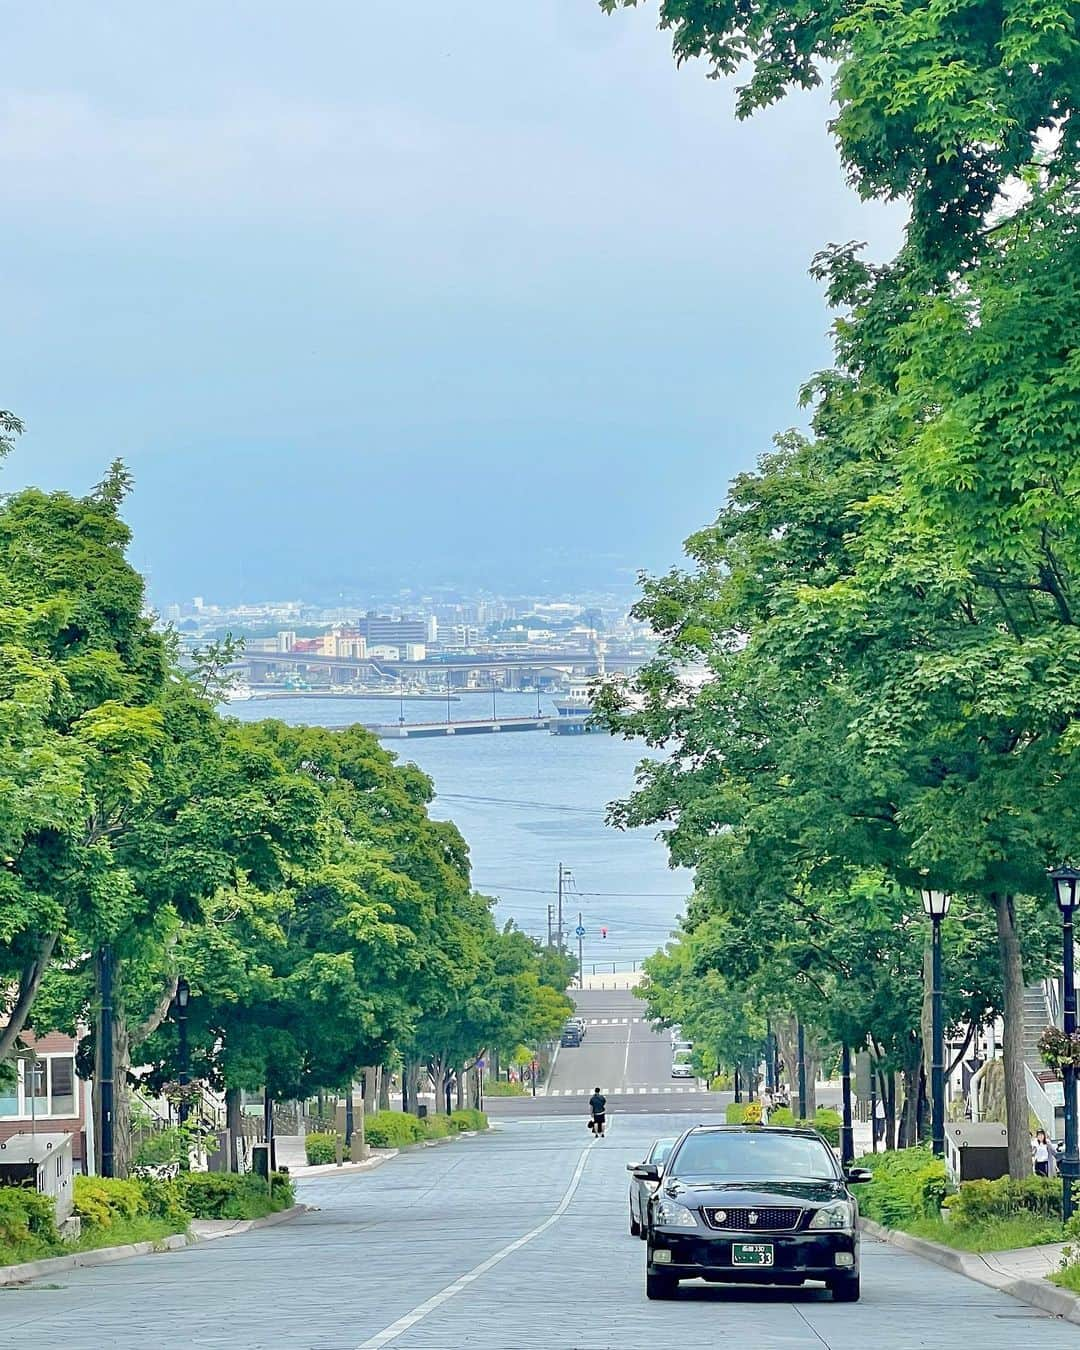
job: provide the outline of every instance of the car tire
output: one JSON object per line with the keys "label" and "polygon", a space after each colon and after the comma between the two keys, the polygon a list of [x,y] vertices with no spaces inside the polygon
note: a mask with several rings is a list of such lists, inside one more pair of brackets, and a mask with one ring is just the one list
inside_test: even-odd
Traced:
{"label": "car tire", "polygon": [[633,1205],[631,1203],[630,1210],[629,1227],[630,1235],[636,1237],[642,1236],[642,1230],[641,1225],[636,1217]]}
{"label": "car tire", "polygon": [[860,1275],[857,1273],[835,1278],[829,1282],[829,1288],[834,1302],[854,1303],[860,1300]]}
{"label": "car tire", "polygon": [[649,1300],[663,1300],[673,1298],[678,1286],[678,1280],[670,1274],[646,1270],[646,1295]]}

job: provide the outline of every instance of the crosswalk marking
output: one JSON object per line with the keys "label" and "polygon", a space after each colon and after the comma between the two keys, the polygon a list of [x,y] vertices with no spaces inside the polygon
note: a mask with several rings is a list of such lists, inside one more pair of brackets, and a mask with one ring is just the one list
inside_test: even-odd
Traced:
{"label": "crosswalk marking", "polygon": [[[698,1086],[632,1086],[610,1089],[609,1095],[619,1096],[626,1095],[644,1095],[697,1093],[703,1091]],[[591,1095],[591,1090],[586,1088],[576,1089],[552,1089],[548,1095],[555,1097],[580,1097]]]}

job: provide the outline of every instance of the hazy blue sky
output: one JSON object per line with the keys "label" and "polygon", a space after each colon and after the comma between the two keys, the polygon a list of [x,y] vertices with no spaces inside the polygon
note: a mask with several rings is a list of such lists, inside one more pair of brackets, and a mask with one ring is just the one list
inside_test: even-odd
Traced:
{"label": "hazy blue sky", "polygon": [[594,0],[194,0],[167,6],[130,1],[38,0],[6,9],[0,124],[1,232],[5,301],[0,337],[0,403],[23,416],[29,431],[0,480],[7,489],[32,481],[84,491],[117,454],[136,472],[134,560],[151,573],[155,598],[317,594],[396,577],[540,584],[547,578],[606,579],[674,561],[682,537],[710,518],[732,473],[751,465],[774,431],[797,421],[796,386],[828,357],[826,312],[806,265],[826,241],[868,237],[880,253],[894,243],[898,214],[858,203],[845,185],[826,132],[827,96],[797,96],[746,124],[734,123],[730,87],[705,80],[701,67],[675,69],[653,5],[605,19]]}

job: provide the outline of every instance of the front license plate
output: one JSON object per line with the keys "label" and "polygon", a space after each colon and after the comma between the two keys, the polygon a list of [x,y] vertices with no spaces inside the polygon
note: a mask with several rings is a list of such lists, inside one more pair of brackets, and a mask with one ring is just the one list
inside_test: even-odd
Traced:
{"label": "front license plate", "polygon": [[774,1262],[774,1249],[772,1244],[732,1243],[732,1265],[771,1267]]}

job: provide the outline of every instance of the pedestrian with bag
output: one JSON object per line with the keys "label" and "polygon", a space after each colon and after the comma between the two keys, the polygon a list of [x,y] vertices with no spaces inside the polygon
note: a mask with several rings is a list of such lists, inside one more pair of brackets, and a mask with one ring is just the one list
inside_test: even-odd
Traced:
{"label": "pedestrian with bag", "polygon": [[589,1123],[589,1127],[597,1138],[604,1137],[606,1117],[606,1098],[597,1085],[589,1101],[591,1117]]}

